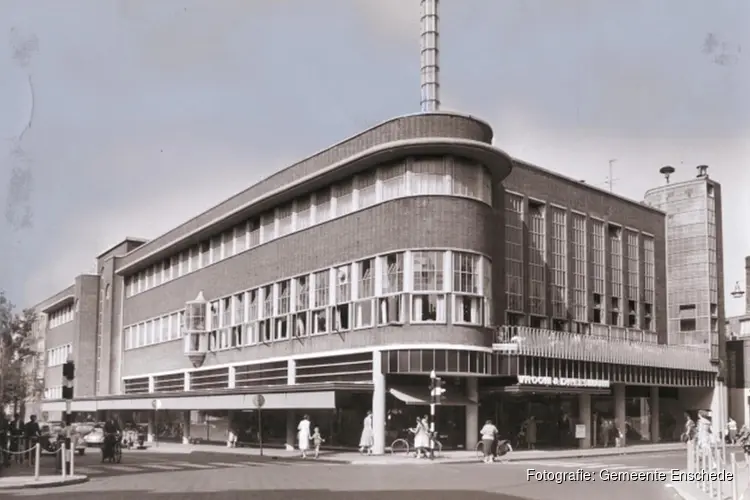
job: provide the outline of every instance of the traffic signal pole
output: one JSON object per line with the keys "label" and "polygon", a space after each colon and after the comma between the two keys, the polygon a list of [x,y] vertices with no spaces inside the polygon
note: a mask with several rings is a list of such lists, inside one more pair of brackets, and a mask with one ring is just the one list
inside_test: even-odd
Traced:
{"label": "traffic signal pole", "polygon": [[430,393],[431,397],[430,404],[430,459],[434,460],[435,436],[436,426],[435,428],[436,408],[439,396],[438,394],[439,380],[434,370],[432,370],[430,374]]}
{"label": "traffic signal pole", "polygon": [[61,459],[61,463],[63,470],[63,474],[72,474],[72,456],[73,452],[71,444],[72,443],[71,436],[72,416],[71,405],[73,398],[73,392],[75,373],[75,365],[70,356],[67,361],[63,364],[63,381],[62,396],[66,403],[66,407],[64,420],[65,424],[65,436]]}

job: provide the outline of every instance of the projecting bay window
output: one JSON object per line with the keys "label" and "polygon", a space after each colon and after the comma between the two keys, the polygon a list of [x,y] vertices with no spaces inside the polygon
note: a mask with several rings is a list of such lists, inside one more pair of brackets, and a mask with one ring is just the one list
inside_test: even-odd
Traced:
{"label": "projecting bay window", "polygon": [[412,322],[419,323],[446,322],[446,307],[444,258],[445,252],[441,251],[415,251],[410,253],[412,258],[412,279],[413,291],[411,303],[412,315]]}
{"label": "projecting bay window", "polygon": [[323,271],[317,272],[313,275],[313,284],[314,288],[312,318],[312,334],[323,334],[329,332],[328,307],[330,303],[330,273],[327,269]]}
{"label": "projecting bay window", "polygon": [[277,304],[275,324],[275,340],[284,340],[288,338],[289,334],[289,321],[291,290],[291,280],[286,280],[276,284],[277,290]]}
{"label": "projecting bay window", "polygon": [[248,292],[247,297],[247,320],[245,336],[246,334],[246,345],[256,345],[259,341],[259,330],[260,308],[259,289],[255,289]]}
{"label": "projecting bay window", "polygon": [[374,279],[375,271],[375,258],[362,261],[355,264],[355,271],[357,274],[355,312],[355,328],[368,328],[374,326],[375,296],[375,283]]}
{"label": "projecting bay window", "polygon": [[334,320],[333,330],[337,332],[344,331],[351,329],[351,309],[352,303],[351,268],[350,264],[333,269],[336,282],[334,291],[335,293],[333,311],[333,322]]}
{"label": "projecting bay window", "polygon": [[274,239],[276,235],[276,222],[275,215],[273,211],[261,215],[260,222],[260,242],[263,243],[270,241]]}
{"label": "projecting bay window", "polygon": [[274,336],[273,332],[274,300],[274,285],[268,285],[261,288],[262,298],[261,318],[259,326],[259,330],[260,340],[265,343],[273,342]]}
{"label": "projecting bay window", "polygon": [[309,283],[310,279],[308,275],[304,275],[294,279],[294,301],[293,308],[294,312],[293,319],[293,335],[296,337],[302,337],[307,336],[310,331],[308,327],[309,325],[310,289]]}
{"label": "projecting bay window", "polygon": [[381,271],[379,284],[381,296],[378,300],[378,325],[402,324],[404,320],[404,307],[403,303],[404,283],[404,253],[396,253],[379,257]]}
{"label": "projecting bay window", "polygon": [[481,258],[477,255],[460,252],[453,252],[453,287],[454,297],[453,322],[459,324],[483,325],[483,298],[480,286],[482,281],[481,274]]}
{"label": "projecting bay window", "polygon": [[277,220],[277,237],[282,237],[290,233],[294,230],[293,223],[293,203],[289,202],[277,208],[276,218]]}
{"label": "projecting bay window", "polygon": [[310,227],[312,219],[312,200],[311,196],[305,196],[297,200],[296,205],[296,219],[295,226],[298,231]]}

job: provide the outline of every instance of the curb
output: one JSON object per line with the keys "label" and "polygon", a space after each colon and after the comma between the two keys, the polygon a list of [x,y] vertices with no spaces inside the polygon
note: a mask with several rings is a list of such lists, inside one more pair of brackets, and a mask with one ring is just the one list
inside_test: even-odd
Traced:
{"label": "curb", "polygon": [[88,482],[90,478],[87,476],[81,476],[74,479],[59,480],[52,482],[38,482],[20,483],[16,485],[4,485],[0,483],[0,491],[7,490],[32,489],[52,488],[80,484]]}

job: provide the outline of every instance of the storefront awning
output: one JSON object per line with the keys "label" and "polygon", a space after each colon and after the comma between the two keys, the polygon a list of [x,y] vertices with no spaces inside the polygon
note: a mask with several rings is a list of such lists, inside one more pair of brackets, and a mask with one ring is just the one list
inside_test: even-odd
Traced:
{"label": "storefront awning", "polygon": [[[389,389],[390,394],[407,405],[411,405],[426,406],[430,405],[431,400],[428,388],[423,389],[415,387],[394,386]],[[443,395],[440,404],[444,406],[469,406],[477,404],[460,393],[452,392],[453,388],[449,388]]]}

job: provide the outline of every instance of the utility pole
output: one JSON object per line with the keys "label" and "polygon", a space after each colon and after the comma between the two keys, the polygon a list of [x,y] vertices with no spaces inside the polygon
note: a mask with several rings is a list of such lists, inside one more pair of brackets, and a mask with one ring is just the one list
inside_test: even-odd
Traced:
{"label": "utility pole", "polygon": [[617,159],[610,159],[609,162],[609,176],[607,181],[609,186],[609,191],[613,193],[613,185],[614,181],[613,172],[613,166]]}

